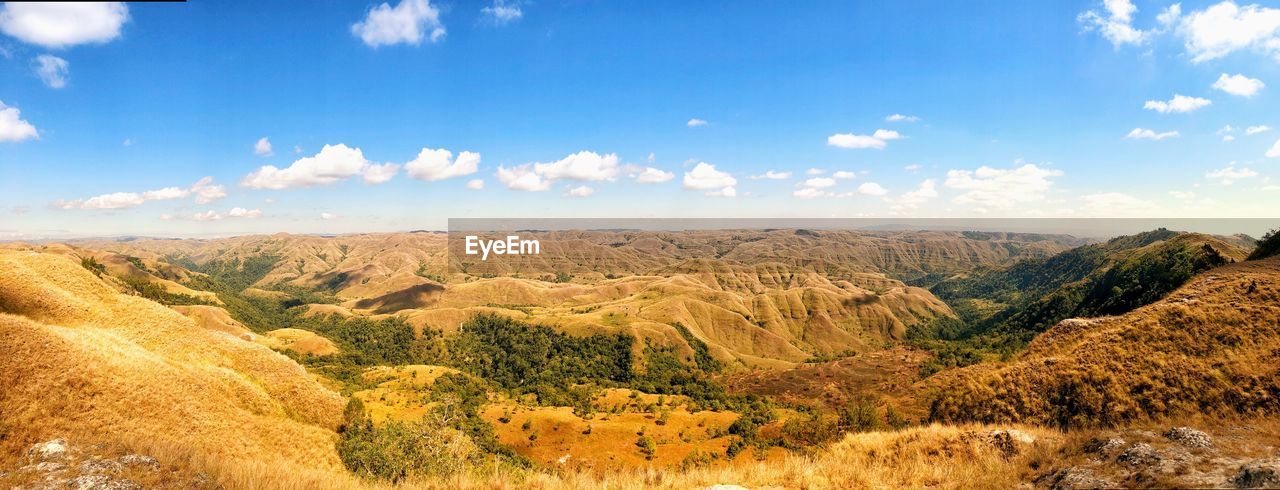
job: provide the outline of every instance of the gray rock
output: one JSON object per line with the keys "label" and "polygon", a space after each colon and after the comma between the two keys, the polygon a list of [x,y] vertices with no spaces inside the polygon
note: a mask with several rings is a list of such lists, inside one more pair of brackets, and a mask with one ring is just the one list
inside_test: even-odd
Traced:
{"label": "gray rock", "polygon": [[1109,488],[1114,488],[1116,485],[1110,481],[1097,476],[1093,471],[1082,467],[1068,467],[1043,475],[1036,479],[1036,484],[1056,490],[1075,490]]}
{"label": "gray rock", "polygon": [[1206,448],[1212,446],[1212,439],[1204,432],[1188,427],[1175,427],[1168,430],[1164,435],[1168,439],[1188,447],[1199,448]]}
{"label": "gray rock", "polygon": [[1123,439],[1118,437],[1110,437],[1106,438],[1095,438],[1085,445],[1084,450],[1089,453],[1098,454],[1105,457],[1111,457],[1121,449],[1127,442]]}
{"label": "gray rock", "polygon": [[65,440],[59,439],[56,439],[45,442],[36,444],[27,450],[27,456],[31,462],[39,462],[60,460],[66,458],[69,452],[69,448]]}
{"label": "gray rock", "polygon": [[143,455],[132,454],[123,456],[118,459],[119,462],[127,466],[140,466],[152,468],[159,468],[160,464],[154,457]]}
{"label": "gray rock", "polygon": [[1143,466],[1154,465],[1160,463],[1161,457],[1157,451],[1150,445],[1146,443],[1134,443],[1118,456],[1117,461],[1132,466]]}
{"label": "gray rock", "polygon": [[124,466],[122,463],[112,460],[94,458],[83,461],[79,467],[80,472],[86,474],[112,474],[120,472]]}
{"label": "gray rock", "polygon": [[76,490],[138,490],[142,487],[130,480],[124,479],[114,479],[105,475],[82,475],[67,481],[67,487]]}
{"label": "gray rock", "polygon": [[1280,487],[1280,475],[1274,467],[1266,466],[1258,464],[1251,464],[1244,467],[1235,475],[1229,481],[1230,485],[1236,488],[1275,488]]}

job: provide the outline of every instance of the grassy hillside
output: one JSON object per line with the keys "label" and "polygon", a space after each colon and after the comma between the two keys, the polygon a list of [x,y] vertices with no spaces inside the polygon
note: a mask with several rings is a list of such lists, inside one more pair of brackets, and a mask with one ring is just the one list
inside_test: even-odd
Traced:
{"label": "grassy hillside", "polygon": [[222,331],[205,329],[188,317],[145,298],[124,293],[128,290],[93,273],[72,256],[0,249],[0,373],[0,462],[12,461],[31,443],[61,437],[97,442],[127,443],[191,454],[237,466],[252,474],[268,464],[278,471],[299,475],[342,474],[342,465],[332,448],[341,419],[342,397],[316,383],[301,367],[286,357]]}
{"label": "grassy hillside", "polygon": [[1141,419],[1191,415],[1280,414],[1280,287],[1280,258],[1230,264],[1201,274],[1163,300],[1120,316],[1062,322],[1035,339],[1024,352],[1010,362],[974,366],[943,376],[931,416],[940,421],[1018,421],[1062,427],[1111,426]]}
{"label": "grassy hillside", "polygon": [[914,342],[938,352],[940,357],[926,365],[926,374],[946,366],[965,365],[996,355],[1007,356],[1021,349],[1034,337],[1064,319],[1122,314],[1160,299],[1199,273],[1218,266],[1243,260],[1249,252],[1235,241],[1213,236],[1160,229],[1135,235],[1118,237],[1102,243],[1078,247],[1047,258],[1020,261],[1008,267],[953,277],[932,286],[931,291],[952,306],[957,318],[943,318],[910,333]]}

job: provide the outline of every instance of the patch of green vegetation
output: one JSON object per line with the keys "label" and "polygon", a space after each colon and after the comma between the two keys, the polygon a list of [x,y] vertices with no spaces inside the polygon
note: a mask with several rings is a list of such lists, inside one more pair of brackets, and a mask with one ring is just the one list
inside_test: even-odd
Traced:
{"label": "patch of green vegetation", "polygon": [[80,262],[81,266],[90,271],[100,278],[105,271],[105,265],[100,263],[93,257],[83,257]]}
{"label": "patch of green vegetation", "polygon": [[128,278],[119,278],[124,283],[132,290],[140,296],[165,305],[212,305],[212,303],[202,298],[185,294],[171,293],[159,285],[144,279]]}
{"label": "patch of green vegetation", "polygon": [[1268,232],[1257,242],[1256,247],[1245,260],[1259,260],[1280,254],[1280,228]]}
{"label": "patch of green vegetation", "polygon": [[720,361],[711,356],[707,344],[695,337],[689,329],[680,323],[676,322],[673,326],[681,335],[688,344],[694,351],[694,360],[699,369],[704,371],[713,373],[722,371],[724,367]]}

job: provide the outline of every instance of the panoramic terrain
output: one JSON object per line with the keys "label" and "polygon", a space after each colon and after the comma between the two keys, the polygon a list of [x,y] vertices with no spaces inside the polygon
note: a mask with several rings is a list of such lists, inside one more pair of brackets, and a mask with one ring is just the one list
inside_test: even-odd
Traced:
{"label": "panoramic terrain", "polygon": [[207,240],[122,239],[40,244],[7,243],[0,250],[0,344],[5,377],[0,392],[0,483],[12,486],[124,482],[163,487],[351,487],[380,486],[686,487],[725,484],[831,488],[855,486],[1007,486],[1025,482],[1045,487],[1275,485],[1280,383],[1280,265],[1273,233],[1263,240],[1158,230],[1098,242],[1058,235],[917,231],[842,231],[785,229],[670,232],[613,231],[539,232],[544,248],[536,263],[462,271],[443,233],[307,236],[282,234]]}

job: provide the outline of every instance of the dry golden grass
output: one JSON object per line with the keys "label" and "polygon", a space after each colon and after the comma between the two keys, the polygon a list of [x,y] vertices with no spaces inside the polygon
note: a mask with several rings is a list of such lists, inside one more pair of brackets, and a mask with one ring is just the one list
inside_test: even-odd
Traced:
{"label": "dry golden grass", "polygon": [[10,460],[35,441],[59,438],[105,441],[144,441],[150,445],[180,447],[206,458],[234,466],[269,461],[270,465],[293,472],[343,473],[333,447],[344,401],[340,396],[316,383],[297,363],[268,349],[225,333],[201,328],[193,320],[149,300],[122,294],[66,256],[19,251],[0,251],[0,357],[0,409],[5,437],[0,438],[0,459]]}

